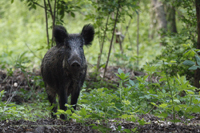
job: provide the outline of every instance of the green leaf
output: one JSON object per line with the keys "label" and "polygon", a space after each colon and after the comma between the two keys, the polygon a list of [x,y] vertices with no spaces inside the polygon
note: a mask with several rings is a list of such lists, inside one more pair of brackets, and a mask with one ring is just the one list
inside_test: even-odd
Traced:
{"label": "green leaf", "polygon": [[159,82],[166,81],[168,79],[166,77],[162,77],[159,81]]}
{"label": "green leaf", "polygon": [[118,72],[121,76],[121,73],[124,73],[119,67]]}
{"label": "green leaf", "polygon": [[102,117],[98,114],[92,113],[91,117],[93,118],[100,119],[105,119]]}
{"label": "green leaf", "polygon": [[123,73],[119,74],[121,75],[117,74],[116,75],[123,80],[127,79],[129,76]]}
{"label": "green leaf", "polygon": [[151,94],[156,94],[156,92],[152,89],[150,89],[149,92]]}
{"label": "green leaf", "polygon": [[158,115],[159,116],[165,118],[169,115],[168,114],[163,112]]}
{"label": "green leaf", "polygon": [[132,128],[131,131],[136,132],[137,128],[136,126],[133,130]]}
{"label": "green leaf", "polygon": [[177,103],[180,103],[180,100],[176,99],[172,100]]}
{"label": "green leaf", "polygon": [[189,94],[195,95],[193,94],[195,94],[194,91],[188,90],[184,90]]}
{"label": "green leaf", "polygon": [[191,49],[191,50],[186,51],[184,54],[184,56],[188,56],[193,57],[195,56],[196,52]]}
{"label": "green leaf", "polygon": [[186,116],[190,119],[192,119],[196,117],[194,116],[190,116],[192,115],[188,116]]}
{"label": "green leaf", "polygon": [[199,101],[200,101],[200,98],[194,98]]}
{"label": "green leaf", "polygon": [[194,106],[192,110],[192,112],[196,113],[199,112],[200,108],[200,107],[196,106]]}
{"label": "green leaf", "polygon": [[11,0],[11,3],[15,2],[13,1],[15,0]]}
{"label": "green leaf", "polygon": [[133,80],[129,80],[130,85],[132,86],[136,85],[135,84]]}
{"label": "green leaf", "polygon": [[86,116],[87,112],[86,112],[85,108],[82,108],[80,111],[80,115],[82,116]]}
{"label": "green leaf", "polygon": [[199,102],[199,100],[195,99],[192,101],[194,104],[198,104]]}
{"label": "green leaf", "polygon": [[188,69],[190,70],[198,70],[196,69],[200,67],[197,66],[193,66]]}
{"label": "green leaf", "polygon": [[178,106],[176,106],[174,107],[175,111],[180,111],[180,107]]}
{"label": "green leaf", "polygon": [[120,131],[122,128],[120,124],[118,127],[118,131]]}
{"label": "green leaf", "polygon": [[164,103],[164,104],[159,105],[159,107],[163,108],[167,107],[167,104]]}
{"label": "green leaf", "polygon": [[[59,108],[55,114],[61,114],[65,113],[65,111],[60,109]],[[53,106],[52,105],[52,107],[53,107]]]}
{"label": "green leaf", "polygon": [[124,114],[119,118],[126,119],[130,117],[128,114]]}
{"label": "green leaf", "polygon": [[184,65],[191,66],[195,65],[195,62],[189,60],[185,60],[183,63]]}
{"label": "green leaf", "polygon": [[144,125],[146,123],[143,117],[142,120],[138,120],[139,125]]}
{"label": "green leaf", "polygon": [[75,15],[74,12],[71,12],[71,15],[74,19]]}
{"label": "green leaf", "polygon": [[171,59],[170,63],[176,63],[176,61],[172,60]]}
{"label": "green leaf", "polygon": [[66,110],[66,114],[70,115],[71,114],[72,114],[71,110]]}
{"label": "green leaf", "polygon": [[152,105],[157,106],[156,103],[151,102]]}
{"label": "green leaf", "polygon": [[200,58],[197,54],[195,57],[198,65],[200,66]]}
{"label": "green leaf", "polygon": [[131,133],[132,132],[128,129],[124,129],[123,131],[127,133]]}
{"label": "green leaf", "polygon": [[72,119],[76,119],[77,120],[82,118],[83,117],[76,115],[78,114],[73,113],[71,117]]}

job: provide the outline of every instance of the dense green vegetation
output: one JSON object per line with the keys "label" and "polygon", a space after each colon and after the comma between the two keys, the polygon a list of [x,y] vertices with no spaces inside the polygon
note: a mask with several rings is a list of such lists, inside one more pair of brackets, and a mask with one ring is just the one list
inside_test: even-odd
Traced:
{"label": "dense green vegetation", "polygon": [[[177,10],[176,22],[178,33],[166,32],[164,37],[160,40],[159,36],[160,32],[156,32],[153,39],[149,37],[151,3],[147,0],[130,2],[129,0],[121,4],[120,16],[116,26],[124,35],[126,31],[127,26],[129,26],[125,37],[122,44],[123,48],[123,55],[121,52],[119,43],[114,39],[113,45],[108,66],[117,66],[119,69],[116,74],[119,78],[118,83],[113,85],[118,87],[110,88],[101,84],[107,84],[107,80],[103,81],[98,75],[93,87],[88,88],[87,81],[81,91],[78,103],[78,110],[72,113],[70,105],[67,111],[58,110],[57,114],[64,113],[68,115],[68,119],[72,118],[79,122],[84,123],[85,120],[93,120],[97,121],[101,124],[102,120],[109,122],[109,119],[121,118],[129,121],[138,122],[143,125],[147,122],[136,117],[136,114],[146,114],[148,113],[173,122],[180,122],[180,117],[189,118],[193,118],[192,113],[199,113],[200,107],[200,99],[198,89],[193,85],[194,75],[194,71],[199,67],[200,63],[199,50],[195,48],[197,44],[196,19],[196,13],[193,1],[191,0],[189,4],[187,0],[181,4],[172,0],[167,3],[174,6]],[[8,76],[12,76],[13,72],[18,69],[26,75],[40,69],[41,60],[48,49],[46,35],[44,9],[36,5],[36,9],[27,4],[32,2],[15,0],[13,1],[0,1],[1,8],[0,11],[0,68],[8,73]],[[103,1],[97,4],[94,0],[77,1],[65,0],[69,5],[69,11],[63,15],[58,16],[56,23],[64,25],[69,33],[79,33],[84,25],[90,23],[94,25],[96,33],[92,47],[84,47],[85,55],[89,65],[90,78],[96,78],[96,72],[98,57],[103,39],[105,37],[100,67],[104,68],[106,64],[113,29],[114,21],[111,16],[115,16],[117,9],[117,2]],[[23,88],[19,88],[17,92],[21,97],[30,102],[24,102],[20,105],[8,101],[1,101],[6,90],[2,90],[0,94],[0,115],[0,120],[11,119],[20,119],[33,120],[49,117],[50,108],[47,100],[43,82],[40,76],[32,76],[34,87],[30,85],[31,91],[28,91]],[[120,68],[129,68],[135,71],[141,71],[147,74],[141,76],[136,76],[134,81],[129,73],[124,73]],[[137,55],[137,15],[139,14],[139,55]],[[92,126],[102,132],[111,130],[100,126]],[[52,26],[49,18],[49,32],[50,38]],[[110,16],[108,24],[106,29],[106,23],[107,16]],[[35,90],[34,86],[40,86],[41,90]],[[166,42],[162,47],[159,42]],[[119,132],[122,127],[118,127]],[[104,30],[106,30],[106,35],[104,34]],[[101,7],[101,11],[98,7]]]}

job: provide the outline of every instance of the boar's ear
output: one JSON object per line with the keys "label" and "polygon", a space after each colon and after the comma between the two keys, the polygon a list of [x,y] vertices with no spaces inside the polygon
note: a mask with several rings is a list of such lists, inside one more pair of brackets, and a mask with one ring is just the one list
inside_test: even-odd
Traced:
{"label": "boar's ear", "polygon": [[94,29],[92,25],[88,24],[89,25],[85,25],[82,30],[81,34],[84,39],[85,43],[85,45],[91,45],[92,40],[93,42],[94,36]]}
{"label": "boar's ear", "polygon": [[53,36],[55,37],[56,45],[59,45],[57,46],[62,45],[63,45],[64,41],[64,40],[68,35],[67,31],[66,30],[63,26],[60,26],[56,25],[53,30]]}

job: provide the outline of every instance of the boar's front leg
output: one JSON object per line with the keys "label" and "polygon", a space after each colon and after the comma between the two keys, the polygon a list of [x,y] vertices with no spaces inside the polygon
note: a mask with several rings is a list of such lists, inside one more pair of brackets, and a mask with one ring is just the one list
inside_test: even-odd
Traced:
{"label": "boar's front leg", "polygon": [[[59,87],[61,87],[59,93],[59,101],[60,109],[64,110],[65,112],[67,109],[68,108],[64,105],[68,103],[68,94],[69,96],[68,92],[69,88],[71,82],[69,80],[64,86],[63,84]],[[61,114],[60,117],[62,119],[66,119],[66,116],[63,114]]]}
{"label": "boar's front leg", "polygon": [[76,110],[76,106],[80,92],[81,91],[77,91],[77,92],[72,93],[71,98],[71,105],[73,105],[74,110]]}
{"label": "boar's front leg", "polygon": [[[59,97],[59,101],[60,109],[66,111],[67,109],[68,108],[64,105],[67,104],[67,94],[66,90],[62,89],[60,92]],[[65,115],[63,114],[61,114],[60,117],[62,119],[66,119]]]}
{"label": "boar's front leg", "polygon": [[76,110],[76,106],[80,92],[81,87],[78,85],[76,85],[72,88],[74,89],[71,94],[71,105],[73,105],[74,110]]}

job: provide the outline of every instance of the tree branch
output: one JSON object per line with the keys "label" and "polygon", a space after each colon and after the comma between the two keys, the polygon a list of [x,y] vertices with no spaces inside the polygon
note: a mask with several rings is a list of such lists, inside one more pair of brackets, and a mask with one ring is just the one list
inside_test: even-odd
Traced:
{"label": "tree branch", "polygon": [[48,4],[50,9],[50,13],[53,21],[53,13],[51,5],[49,0],[48,0]]}
{"label": "tree branch", "polygon": [[48,20],[47,13],[46,0],[44,0],[44,4],[45,14],[46,26],[46,30],[47,42],[48,50],[50,47],[49,43],[49,39],[48,26]]}
{"label": "tree branch", "polygon": [[137,18],[137,67],[139,67],[139,13],[138,11]]}
{"label": "tree branch", "polygon": [[[197,25],[197,36],[198,34],[197,41],[197,49],[200,49],[200,4],[199,0],[195,0],[196,10]],[[194,86],[198,88],[200,88],[200,82],[199,84],[200,78],[200,70],[198,67],[195,71],[194,80]]]}
{"label": "tree branch", "polygon": [[[54,3],[54,7],[52,19],[52,36],[53,34],[53,30],[55,26],[55,22],[56,16],[55,18],[56,8],[56,4],[57,0],[55,0]],[[52,37],[52,41],[51,45],[53,48],[53,35]]]}
{"label": "tree branch", "polygon": [[104,43],[106,35],[106,33],[108,25],[109,15],[107,17],[105,31],[104,29],[104,33],[102,41],[100,48],[100,52],[98,56],[97,67],[97,72],[98,72],[100,65],[101,61],[101,57],[103,50]]}
{"label": "tree branch", "polygon": [[[41,5],[36,2],[32,2],[35,4],[40,7],[45,9],[45,7]],[[50,12],[51,11],[46,8],[46,10]]]}
{"label": "tree branch", "polygon": [[104,73],[103,78],[104,79],[106,71],[107,71],[107,68],[110,56],[112,46],[115,33],[115,30],[116,26],[119,13],[120,1],[119,3],[120,0],[118,2],[117,12],[114,25],[112,36],[110,44],[109,51],[107,59]]}

